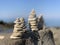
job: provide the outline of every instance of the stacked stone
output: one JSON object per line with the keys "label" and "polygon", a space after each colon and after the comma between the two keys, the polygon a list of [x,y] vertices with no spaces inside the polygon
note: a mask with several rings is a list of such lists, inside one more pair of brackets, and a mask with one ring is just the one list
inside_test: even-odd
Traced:
{"label": "stacked stone", "polygon": [[20,18],[21,24],[20,26],[23,26],[21,27],[24,32],[27,30],[26,24],[24,18]]}
{"label": "stacked stone", "polygon": [[37,20],[36,15],[34,9],[33,9],[30,15],[28,20],[30,25],[29,25],[31,30],[33,31],[37,31],[38,30],[37,25]]}
{"label": "stacked stone", "polygon": [[25,30],[26,26],[25,28],[24,18],[19,18],[21,19],[17,18],[15,22],[13,23],[15,23],[14,28],[13,34],[12,34],[10,38],[14,39],[18,39],[22,37],[23,34],[26,29]]}

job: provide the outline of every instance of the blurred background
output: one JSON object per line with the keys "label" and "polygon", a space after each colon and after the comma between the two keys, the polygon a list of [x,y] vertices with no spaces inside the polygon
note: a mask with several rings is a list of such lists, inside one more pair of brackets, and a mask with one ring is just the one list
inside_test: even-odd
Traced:
{"label": "blurred background", "polygon": [[60,0],[0,0],[0,25],[3,27],[10,27],[8,28],[13,27],[13,23],[16,18],[19,17],[23,17],[27,20],[28,17],[32,9],[34,8],[36,12],[36,15],[39,16],[40,14],[44,14],[43,15],[46,25],[50,27],[53,26],[59,27],[60,25]]}

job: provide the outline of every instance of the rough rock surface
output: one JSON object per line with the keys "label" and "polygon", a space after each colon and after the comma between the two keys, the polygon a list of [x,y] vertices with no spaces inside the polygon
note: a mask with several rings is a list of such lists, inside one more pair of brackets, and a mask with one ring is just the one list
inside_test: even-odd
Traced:
{"label": "rough rock surface", "polygon": [[38,44],[39,45],[55,45],[54,38],[53,37],[53,33],[49,30],[42,30],[38,31],[40,38]]}

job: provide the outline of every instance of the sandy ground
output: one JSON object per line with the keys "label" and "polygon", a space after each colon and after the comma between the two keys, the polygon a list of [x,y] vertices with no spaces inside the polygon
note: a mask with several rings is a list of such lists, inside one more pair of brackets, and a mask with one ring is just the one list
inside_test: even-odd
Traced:
{"label": "sandy ground", "polygon": [[[0,33],[0,36],[5,36],[4,37],[3,39],[0,39],[0,45],[4,45],[9,44],[7,43],[9,39],[10,41],[10,37],[11,33]],[[1,38],[3,37],[0,37]]]}

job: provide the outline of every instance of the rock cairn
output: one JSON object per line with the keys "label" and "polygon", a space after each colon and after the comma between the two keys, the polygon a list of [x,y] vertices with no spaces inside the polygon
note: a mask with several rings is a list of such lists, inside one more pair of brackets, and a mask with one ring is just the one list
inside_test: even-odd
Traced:
{"label": "rock cairn", "polygon": [[20,18],[21,24],[22,25],[20,25],[24,33],[27,29],[26,24],[25,22],[25,19],[24,18]]}
{"label": "rock cairn", "polygon": [[[15,22],[13,23],[15,23],[13,33],[10,38],[12,39],[16,39],[17,40],[12,40],[11,43],[13,45],[55,45],[54,39],[53,36],[53,32],[52,34],[51,30],[45,28],[44,23],[43,16],[42,15],[37,18],[36,15],[35,10],[34,12],[34,8],[29,16],[28,23],[29,23],[29,27],[28,32],[26,28],[27,28],[25,24],[25,22],[24,18],[17,18]],[[32,31],[29,31],[30,30]],[[23,38],[22,39],[22,37],[23,37]]]}
{"label": "rock cairn", "polygon": [[15,23],[13,33],[10,38],[14,39],[18,39],[21,38],[26,29],[24,18],[19,18],[21,19],[17,18],[15,22],[13,23]]}
{"label": "rock cairn", "polygon": [[38,30],[37,25],[37,20],[36,15],[34,10],[34,8],[29,16],[28,22],[29,22],[30,29],[33,31],[37,31]]}

